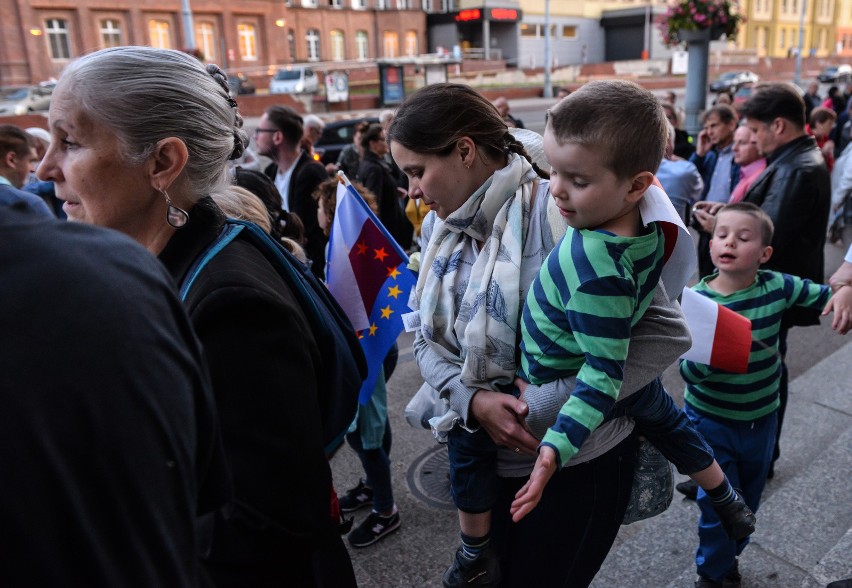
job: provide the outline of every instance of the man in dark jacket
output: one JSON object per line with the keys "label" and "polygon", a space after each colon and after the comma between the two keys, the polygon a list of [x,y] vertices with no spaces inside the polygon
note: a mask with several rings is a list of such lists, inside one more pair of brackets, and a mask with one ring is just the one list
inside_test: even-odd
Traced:
{"label": "man in dark jacket", "polygon": [[325,247],[327,240],[317,223],[317,201],[313,199],[312,194],[319,184],[329,177],[323,165],[313,160],[300,146],[304,133],[302,117],[292,109],[282,106],[272,106],[264,113],[255,132],[254,140],[259,154],[269,157],[274,161],[263,172],[274,181],[282,197],[282,208],[290,212],[297,214],[304,225],[306,238],[305,251],[312,262],[311,269],[319,277],[323,276],[325,261]]}
{"label": "man in dark jacket", "polygon": [[[799,94],[789,84],[771,84],[761,88],[744,105],[742,113],[756,140],[758,149],[766,156],[768,165],[746,193],[744,200],[760,206],[772,219],[775,229],[772,245],[774,252],[766,268],[824,283],[824,246],[831,194],[830,176],[821,153],[814,139],[805,132],[805,104]],[[779,337],[779,349],[782,356],[782,369],[778,431],[779,440],[787,399],[787,368],[784,362],[787,334],[790,327],[819,324],[819,311],[797,308],[785,312]],[[780,456],[777,440],[772,464]]]}

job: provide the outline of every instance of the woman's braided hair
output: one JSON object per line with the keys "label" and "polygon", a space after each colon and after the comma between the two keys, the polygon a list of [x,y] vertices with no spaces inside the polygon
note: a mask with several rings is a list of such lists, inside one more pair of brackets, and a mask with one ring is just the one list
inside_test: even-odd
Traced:
{"label": "woman's braided hair", "polygon": [[236,101],[230,95],[230,90],[225,72],[216,64],[207,64],[206,70],[226,93],[226,99],[229,105],[234,111],[234,126],[233,130],[234,140],[234,148],[229,160],[235,160],[242,156],[249,143],[249,137],[242,129],[244,122],[243,118],[239,112]]}

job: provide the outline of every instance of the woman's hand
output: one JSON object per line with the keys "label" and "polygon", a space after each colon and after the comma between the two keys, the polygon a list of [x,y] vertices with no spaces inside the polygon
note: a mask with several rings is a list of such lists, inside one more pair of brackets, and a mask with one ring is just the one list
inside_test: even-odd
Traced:
{"label": "woman's hand", "polygon": [[544,445],[540,449],[536,463],[528,481],[517,493],[513,502],[510,507],[510,511],[513,521],[517,523],[536,507],[540,500],[544,489],[547,483],[556,471],[556,453],[552,447]]}
{"label": "woman's hand", "polygon": [[715,216],[725,203],[715,202],[700,201],[695,204],[692,210],[693,217],[699,224],[703,231],[712,234],[715,221]]}
{"label": "woman's hand", "polygon": [[535,455],[538,444],[538,440],[527,431],[523,423],[529,409],[525,402],[509,394],[481,389],[473,397],[470,407],[470,411],[473,416],[486,431],[495,443],[509,448],[519,453]]}

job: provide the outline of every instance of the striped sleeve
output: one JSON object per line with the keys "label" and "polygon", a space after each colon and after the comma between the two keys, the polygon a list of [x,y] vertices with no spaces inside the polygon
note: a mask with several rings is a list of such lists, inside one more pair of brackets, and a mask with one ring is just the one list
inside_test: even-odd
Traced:
{"label": "striped sleeve", "polygon": [[541,444],[551,446],[557,453],[560,467],[567,463],[577,452],[589,435],[599,426],[617,398],[622,382],[624,365],[627,355],[635,305],[635,286],[627,279],[615,276],[605,276],[582,284],[570,299],[564,312],[573,333],[573,341],[583,360],[582,366],[579,370],[575,389],[560,411],[555,424],[545,435]]}

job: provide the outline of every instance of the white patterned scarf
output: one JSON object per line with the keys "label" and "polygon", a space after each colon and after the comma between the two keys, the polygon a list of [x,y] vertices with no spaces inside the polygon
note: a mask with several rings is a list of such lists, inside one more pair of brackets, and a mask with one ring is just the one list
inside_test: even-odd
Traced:
{"label": "white patterned scarf", "polygon": [[[515,377],[519,316],[523,303],[520,299],[520,269],[537,175],[525,158],[512,154],[506,167],[496,172],[459,208],[442,221],[438,219],[422,260],[416,291],[423,337],[439,355],[461,366],[461,382],[467,386],[492,389],[496,386],[510,385]],[[473,241],[481,243],[481,249],[465,282],[457,271],[463,260],[462,250]]]}

